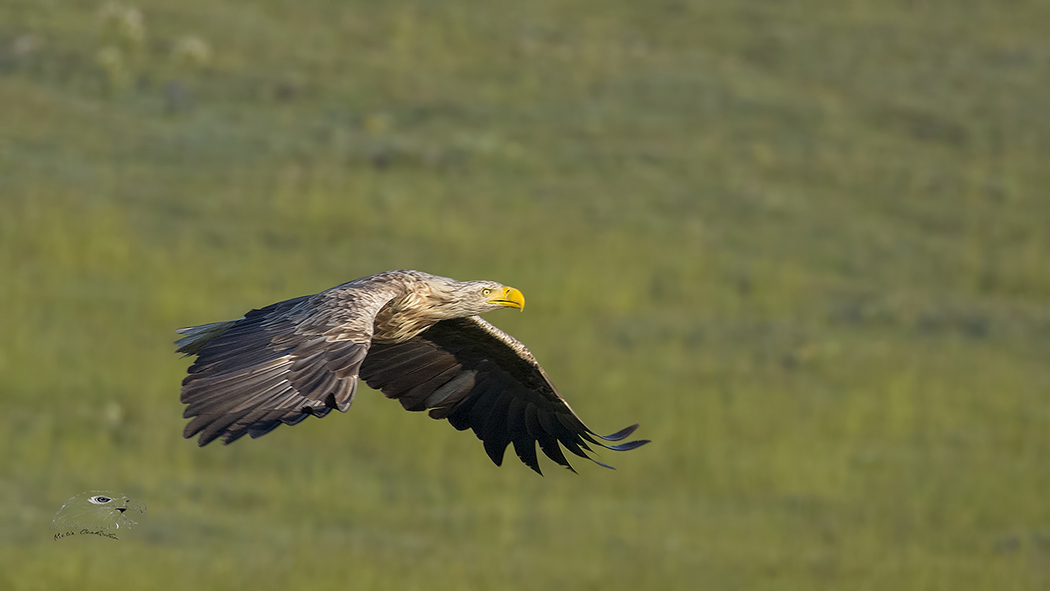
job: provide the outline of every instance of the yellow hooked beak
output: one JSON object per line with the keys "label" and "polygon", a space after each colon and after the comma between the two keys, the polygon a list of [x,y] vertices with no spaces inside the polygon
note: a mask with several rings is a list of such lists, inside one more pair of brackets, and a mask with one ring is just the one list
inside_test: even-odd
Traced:
{"label": "yellow hooked beak", "polygon": [[508,307],[523,310],[525,302],[523,294],[517,289],[510,287],[502,287],[502,293],[496,294],[487,301],[502,307]]}

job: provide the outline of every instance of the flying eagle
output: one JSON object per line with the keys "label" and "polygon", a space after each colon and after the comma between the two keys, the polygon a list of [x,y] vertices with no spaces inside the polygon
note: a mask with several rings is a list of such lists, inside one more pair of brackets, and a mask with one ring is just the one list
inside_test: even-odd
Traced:
{"label": "flying eagle", "polygon": [[324,417],[334,408],[346,413],[352,402],[360,379],[411,411],[428,411],[433,419],[446,419],[458,430],[472,429],[495,464],[500,466],[506,449],[511,443],[521,461],[540,474],[535,443],[553,461],[573,471],[559,444],[576,455],[606,466],[586,454],[591,443],[615,451],[627,451],[648,443],[646,439],[611,445],[628,437],[638,424],[603,437],[587,427],[557,391],[538,362],[523,344],[477,316],[502,307],[523,310],[525,299],[519,290],[490,281],[458,281],[417,271],[400,270],[360,278],[313,295],[286,300],[247,313],[244,318],[179,329],[178,352],[197,356],[182,384],[181,401],[186,404],[184,438],[199,434],[200,447],[220,437],[227,444],[247,434],[256,439],[282,424],[297,424],[308,416]]}

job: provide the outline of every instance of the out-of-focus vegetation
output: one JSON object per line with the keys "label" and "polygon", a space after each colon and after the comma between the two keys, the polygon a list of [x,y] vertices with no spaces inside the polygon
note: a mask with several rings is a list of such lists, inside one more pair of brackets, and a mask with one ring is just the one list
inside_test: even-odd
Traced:
{"label": "out-of-focus vegetation", "polygon": [[[59,0],[5,0],[0,15],[0,588],[51,589],[1044,589],[1050,586],[1050,157],[1050,4],[1040,1],[663,2],[395,2],[140,0],[133,5]],[[497,470],[474,438],[364,390],[350,413],[280,429],[259,440],[201,449],[183,438],[178,389],[187,362],[173,355],[174,327],[237,317],[246,310],[391,268],[416,268],[461,279],[490,278],[521,288],[530,300],[525,314],[495,313],[488,318],[527,343],[577,410],[600,432],[638,421],[653,444],[628,454],[604,454],[616,473],[578,461],[579,477],[545,463],[544,479],[512,460]],[[50,518],[68,497],[90,489],[120,490],[149,505],[139,525],[116,541],[84,536],[52,541]]]}

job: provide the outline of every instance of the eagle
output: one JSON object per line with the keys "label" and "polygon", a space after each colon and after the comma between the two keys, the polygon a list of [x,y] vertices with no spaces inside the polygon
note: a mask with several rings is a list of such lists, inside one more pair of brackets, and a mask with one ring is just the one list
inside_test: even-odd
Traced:
{"label": "eagle", "polygon": [[549,459],[575,472],[562,450],[610,468],[589,455],[593,445],[618,452],[635,449],[649,440],[623,441],[637,429],[636,424],[604,437],[588,428],[560,394],[530,351],[520,342],[478,316],[500,308],[524,309],[524,295],[517,289],[492,281],[459,281],[414,270],[394,270],[356,279],[313,295],[290,299],[248,312],[243,318],[178,329],[177,352],[196,357],[182,383],[186,439],[197,435],[200,447],[220,437],[226,445],[246,435],[257,439],[282,424],[295,425],[310,416],[325,417],[333,408],[345,413],[351,406],[360,380],[412,411],[429,411],[430,418],[445,419],[458,430],[472,429],[493,462],[499,467],[509,444],[523,463],[540,474],[536,443]]}

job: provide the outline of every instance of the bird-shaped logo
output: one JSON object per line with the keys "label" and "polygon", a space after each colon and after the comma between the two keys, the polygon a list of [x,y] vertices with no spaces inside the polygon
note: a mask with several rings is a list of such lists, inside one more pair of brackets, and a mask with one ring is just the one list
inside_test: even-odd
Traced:
{"label": "bird-shaped logo", "polygon": [[[109,491],[89,491],[74,496],[63,505],[56,514],[51,525],[51,529],[70,530],[71,533],[98,533],[107,530],[115,530],[122,527],[127,528],[137,524],[131,518],[134,511],[144,514],[146,507],[142,502],[122,494]],[[61,534],[55,534],[57,539]]]}

